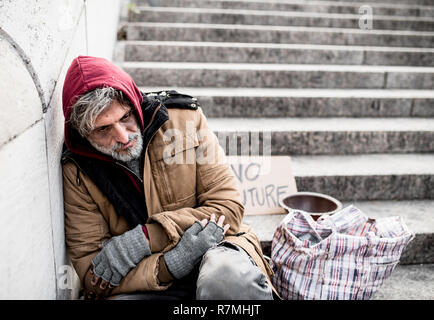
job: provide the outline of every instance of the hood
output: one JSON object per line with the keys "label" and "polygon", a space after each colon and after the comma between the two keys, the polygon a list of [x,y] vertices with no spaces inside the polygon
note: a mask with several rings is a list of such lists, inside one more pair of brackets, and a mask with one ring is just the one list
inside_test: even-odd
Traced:
{"label": "hood", "polygon": [[137,119],[142,132],[144,128],[144,121],[141,106],[143,99],[142,94],[133,80],[127,73],[106,59],[97,57],[87,56],[77,56],[72,62],[67,72],[64,83],[62,97],[63,111],[65,120],[64,129],[64,137],[66,146],[71,152],[89,157],[97,158],[102,160],[113,161],[110,157],[104,155],[93,148],[86,139],[81,137],[77,131],[69,126],[69,119],[71,112],[71,108],[80,96],[96,88],[108,87],[112,87],[123,92],[129,99],[135,108]]}

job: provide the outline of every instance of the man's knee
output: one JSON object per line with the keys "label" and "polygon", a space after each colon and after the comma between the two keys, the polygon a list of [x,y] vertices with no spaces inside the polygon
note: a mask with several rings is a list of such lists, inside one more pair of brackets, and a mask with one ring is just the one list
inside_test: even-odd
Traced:
{"label": "man's knee", "polygon": [[272,299],[272,292],[267,282],[265,274],[256,266],[247,254],[241,248],[230,245],[230,247],[224,246],[219,246],[208,251],[204,256],[201,265],[197,285],[196,297],[201,300],[224,299],[250,299],[263,300]]}

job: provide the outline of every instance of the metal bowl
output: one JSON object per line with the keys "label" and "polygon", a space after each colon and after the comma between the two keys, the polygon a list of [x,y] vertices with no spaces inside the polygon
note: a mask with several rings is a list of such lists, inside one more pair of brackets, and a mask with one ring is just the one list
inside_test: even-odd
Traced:
{"label": "metal bowl", "polygon": [[321,216],[326,215],[330,215],[342,209],[342,203],[338,200],[330,196],[324,194],[312,192],[296,192],[298,193],[291,194],[284,197],[279,201],[280,206],[284,208],[289,212],[296,210],[301,210],[310,213],[314,220],[316,220]]}

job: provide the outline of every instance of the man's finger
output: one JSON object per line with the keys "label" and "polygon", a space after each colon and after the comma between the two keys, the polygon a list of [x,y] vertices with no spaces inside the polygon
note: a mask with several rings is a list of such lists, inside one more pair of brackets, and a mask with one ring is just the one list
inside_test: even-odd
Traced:
{"label": "man's finger", "polygon": [[221,227],[223,227],[223,223],[225,219],[225,216],[223,215],[221,215],[218,220],[217,225]]}
{"label": "man's finger", "polygon": [[207,225],[208,221],[207,219],[204,219],[200,221],[200,225],[201,224],[203,228]]}
{"label": "man's finger", "polygon": [[215,214],[211,214],[210,221],[216,222],[215,221]]}
{"label": "man's finger", "polygon": [[108,283],[104,280],[102,280],[99,287],[103,290],[105,290],[107,286]]}
{"label": "man's finger", "polygon": [[92,277],[91,282],[92,285],[94,286],[98,283],[99,279],[99,277],[94,274]]}
{"label": "man's finger", "polygon": [[224,234],[229,230],[230,226],[231,225],[227,224],[223,227],[224,231],[223,234]]}

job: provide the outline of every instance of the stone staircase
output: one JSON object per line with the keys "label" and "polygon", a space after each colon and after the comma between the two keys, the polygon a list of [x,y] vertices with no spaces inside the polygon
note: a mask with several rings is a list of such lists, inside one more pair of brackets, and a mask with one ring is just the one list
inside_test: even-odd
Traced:
{"label": "stone staircase", "polygon": [[[198,98],[213,130],[217,133],[270,132],[272,139],[271,155],[290,155],[298,189],[325,193],[340,199],[345,205],[352,203],[373,218],[400,214],[417,236],[404,252],[399,266],[377,294],[376,299],[434,299],[434,0],[383,0],[379,3],[360,0],[333,1],[317,0],[134,0],[119,35],[117,63],[132,76],[143,91],[175,89]],[[265,253],[269,256],[272,236],[283,215],[246,216],[245,221],[253,226],[262,242]],[[369,5],[373,13],[372,30],[360,29],[361,5]]]}

